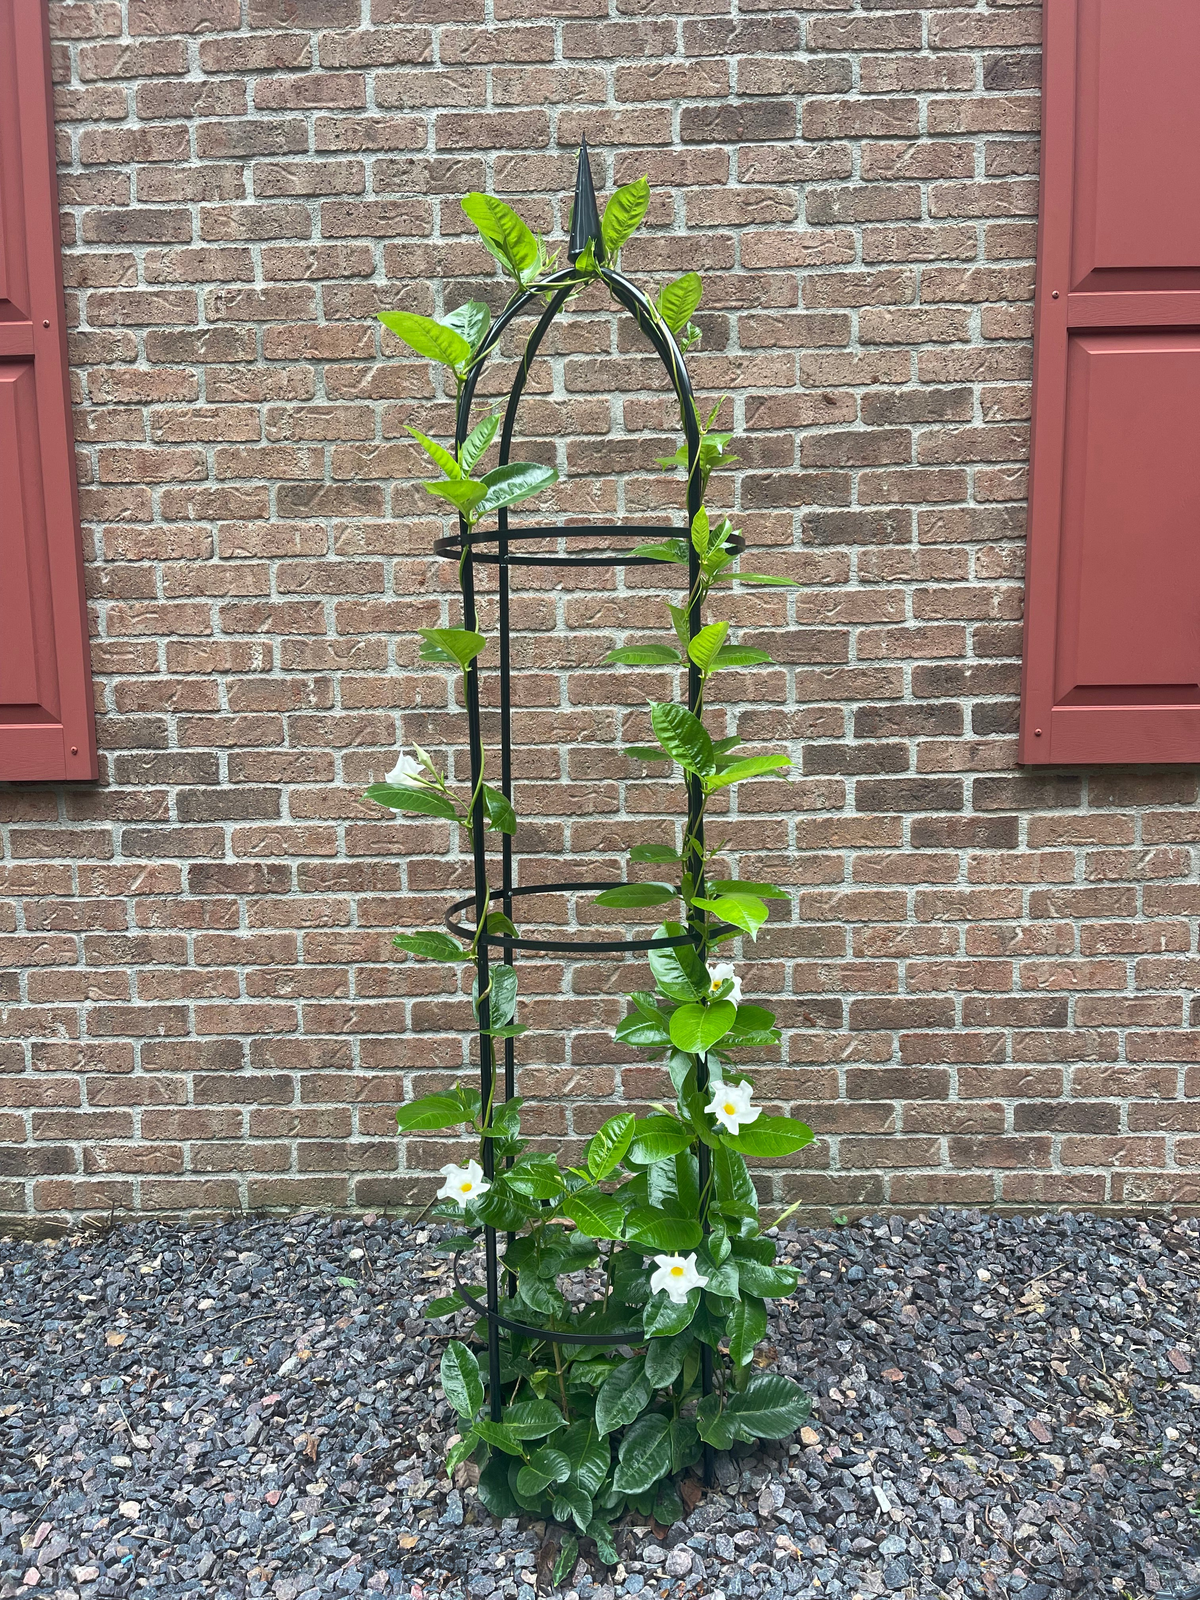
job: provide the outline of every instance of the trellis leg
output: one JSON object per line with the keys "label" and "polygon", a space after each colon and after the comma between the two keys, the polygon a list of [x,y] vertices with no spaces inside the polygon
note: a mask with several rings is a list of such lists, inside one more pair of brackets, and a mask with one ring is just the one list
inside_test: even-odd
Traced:
{"label": "trellis leg", "polygon": [[[490,1022],[488,941],[480,933],[476,948],[480,1084],[482,1127],[490,1127],[495,1076],[492,1041],[487,1034]],[[498,1262],[495,1230],[486,1224],[484,1229],[488,1320],[489,1401],[492,1421],[500,1422],[502,1412],[501,1377],[498,1316],[499,1310]],[[484,754],[482,736],[477,660],[472,661],[465,674],[472,795],[476,795],[482,774]],[[477,928],[483,930],[489,907],[484,830],[484,808],[480,796],[470,813]],[[465,526],[463,532],[465,550],[461,566],[461,577],[465,629],[476,631],[477,621],[472,557]],[[494,1148],[491,1139],[483,1139],[482,1165],[485,1178],[490,1182],[494,1174]]]}

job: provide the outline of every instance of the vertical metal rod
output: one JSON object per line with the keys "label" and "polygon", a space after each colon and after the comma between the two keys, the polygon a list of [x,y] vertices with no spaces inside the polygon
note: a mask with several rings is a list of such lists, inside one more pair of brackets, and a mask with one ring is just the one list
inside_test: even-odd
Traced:
{"label": "vertical metal rod", "polygon": [[[483,1127],[491,1124],[494,1071],[492,1041],[486,1031],[490,1025],[488,942],[481,937],[477,942],[476,964],[480,1085]],[[492,1420],[500,1421],[502,1410],[499,1326],[495,1319],[499,1309],[498,1265],[495,1229],[485,1225],[486,1289],[489,1312],[488,1327],[489,1398]],[[467,704],[471,791],[474,796],[482,774],[484,756],[477,661],[472,661],[465,675],[465,691]],[[484,831],[484,807],[477,802],[471,815],[471,831],[477,928],[487,917],[489,902]],[[472,553],[467,544],[460,569],[465,629],[474,631],[478,628]],[[491,1139],[483,1140],[482,1167],[488,1181],[494,1174],[494,1151]]]}

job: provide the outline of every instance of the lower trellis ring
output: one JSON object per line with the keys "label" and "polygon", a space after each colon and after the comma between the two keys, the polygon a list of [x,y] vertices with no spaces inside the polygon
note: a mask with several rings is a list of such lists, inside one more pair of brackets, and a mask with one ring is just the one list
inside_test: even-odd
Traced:
{"label": "lower trellis ring", "polygon": [[647,1337],[643,1328],[617,1330],[603,1334],[590,1334],[538,1327],[519,1322],[491,1309],[471,1293],[463,1283],[459,1271],[459,1259],[464,1250],[454,1252],[452,1260],[454,1283],[460,1297],[475,1310],[491,1322],[523,1336],[562,1344],[612,1346],[645,1342]]}

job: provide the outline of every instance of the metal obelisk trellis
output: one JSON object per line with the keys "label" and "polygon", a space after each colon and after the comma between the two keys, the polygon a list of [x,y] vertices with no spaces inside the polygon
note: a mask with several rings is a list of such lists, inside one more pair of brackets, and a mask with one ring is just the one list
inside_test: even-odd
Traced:
{"label": "metal obelisk trellis", "polygon": [[[570,553],[570,540],[683,538],[688,547],[688,632],[693,638],[702,626],[697,591],[699,563],[688,533],[701,504],[700,434],[690,382],[678,344],[642,292],[618,271],[603,264],[601,228],[585,142],[580,154],[567,256],[572,265],[513,298],[494,322],[460,391],[456,422],[456,452],[470,432],[470,412],[481,371],[509,326],[543,296],[550,296],[530,335],[505,405],[497,464],[508,464],[518,409],[533,361],[547,330],[575,288],[595,280],[574,267],[590,243],[599,277],[616,301],[631,313],[663,362],[680,405],[688,459],[686,525],[601,524],[510,527],[508,508],[500,508],[495,530],[471,529],[461,516],[457,535],[435,541],[435,552],[458,559],[465,629],[477,630],[475,567],[481,565],[498,567],[499,721],[502,793],[512,798],[511,671],[509,643],[511,571],[519,567],[661,566],[655,558],[628,553],[623,546]],[[703,955],[704,937],[694,928],[683,936],[594,941],[538,939],[484,929],[476,945],[480,1087],[485,1119],[490,1121],[497,1068],[491,1036],[488,998],[490,949],[499,947],[507,964],[519,950],[564,954],[635,953],[692,942]],[[514,901],[524,894],[608,889],[611,881],[515,884],[513,843],[508,833],[501,836],[501,883],[489,888],[482,805],[472,813],[474,892],[449,908],[446,926],[469,941],[496,903],[511,922]],[[460,1291],[487,1319],[491,1418],[501,1420],[500,1326],[522,1336],[561,1343],[611,1345],[645,1340],[641,1328],[590,1334],[537,1327],[506,1315],[502,1309],[496,1231],[485,1226],[486,1305],[459,1284]],[[479,664],[475,659],[465,674],[472,792],[478,788],[483,760]],[[688,832],[702,848],[702,794],[699,778],[687,777]],[[506,1100],[515,1094],[514,1039],[504,1038],[503,1079]],[[701,671],[688,661],[688,708],[695,713],[700,701]],[[701,1345],[703,1393],[712,1391],[712,1350]],[[523,541],[554,539],[568,546],[552,552],[523,550]],[[698,1154],[701,1195],[707,1193],[709,1151],[702,1142]],[[483,1169],[489,1180],[495,1171],[492,1141],[484,1140]],[[704,898],[702,868],[696,866],[694,897]],[[700,1089],[708,1082],[703,1055],[697,1072]],[[711,1447],[705,1446],[705,1473],[711,1481]],[[459,920],[474,908],[474,927]]]}

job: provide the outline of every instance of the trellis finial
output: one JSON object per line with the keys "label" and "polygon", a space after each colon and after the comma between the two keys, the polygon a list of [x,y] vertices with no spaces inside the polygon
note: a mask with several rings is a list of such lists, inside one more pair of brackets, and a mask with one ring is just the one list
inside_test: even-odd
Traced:
{"label": "trellis finial", "polygon": [[585,136],[581,136],[580,147],[567,253],[569,261],[576,262],[583,254],[588,244],[592,243],[594,260],[599,264],[605,259],[600,219],[591,172]]}

